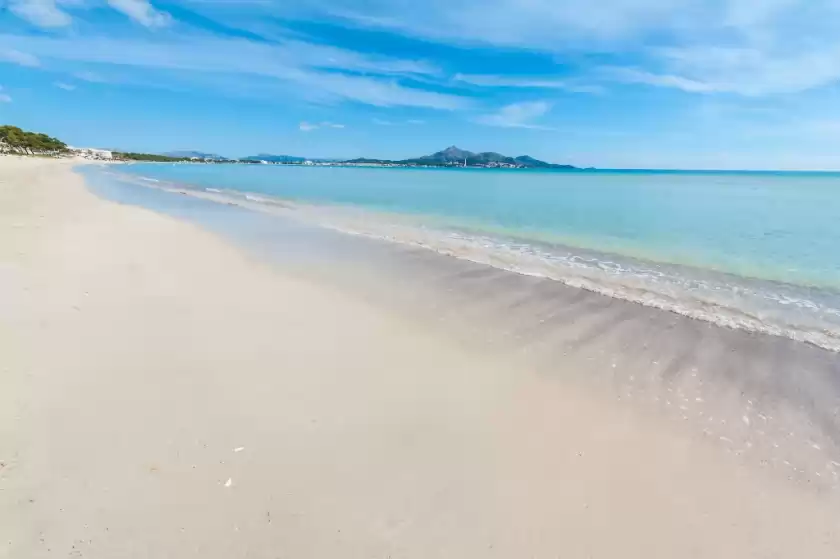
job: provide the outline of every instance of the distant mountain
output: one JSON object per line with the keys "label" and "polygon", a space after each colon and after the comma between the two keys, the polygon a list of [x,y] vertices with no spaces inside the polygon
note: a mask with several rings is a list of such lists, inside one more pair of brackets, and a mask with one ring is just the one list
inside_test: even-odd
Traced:
{"label": "distant mountain", "polygon": [[287,155],[260,154],[241,158],[242,160],[249,161],[266,161],[276,163],[301,163],[307,160],[307,158]]}
{"label": "distant mountain", "polygon": [[197,158],[202,159],[225,160],[227,158],[217,154],[207,153],[198,151],[184,150],[179,151],[174,151],[161,154],[167,157],[180,158]]}
{"label": "distant mountain", "polygon": [[462,162],[466,159],[474,158],[476,154],[467,150],[463,150],[455,146],[451,146],[443,150],[430,155],[419,157],[414,159],[406,160],[406,162],[412,161],[419,162],[423,162],[435,164],[441,164]]}
{"label": "distant mountain", "polygon": [[527,167],[540,168],[570,169],[568,170],[578,169],[575,166],[566,164],[552,164],[539,160],[527,155],[522,155],[514,158],[517,163]]}
{"label": "distant mountain", "polygon": [[577,168],[570,165],[559,165],[545,162],[526,155],[511,157],[495,152],[483,152],[477,153],[461,149],[455,146],[451,146],[443,150],[430,155],[398,161],[383,160],[362,158],[345,162],[359,164],[389,164],[435,166],[453,166],[464,165],[476,167],[515,167],[565,169],[570,170]]}

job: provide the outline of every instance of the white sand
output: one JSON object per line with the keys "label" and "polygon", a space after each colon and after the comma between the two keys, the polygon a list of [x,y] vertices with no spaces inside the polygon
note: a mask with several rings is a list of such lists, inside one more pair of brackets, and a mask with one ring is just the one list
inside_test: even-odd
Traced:
{"label": "white sand", "polygon": [[738,464],[734,458],[658,424],[537,375],[454,348],[443,337],[321,285],[303,283],[248,257],[206,231],[148,211],[103,201],[90,194],[66,162],[0,156],[0,557],[276,558],[657,557],[840,557],[839,508],[827,499]]}

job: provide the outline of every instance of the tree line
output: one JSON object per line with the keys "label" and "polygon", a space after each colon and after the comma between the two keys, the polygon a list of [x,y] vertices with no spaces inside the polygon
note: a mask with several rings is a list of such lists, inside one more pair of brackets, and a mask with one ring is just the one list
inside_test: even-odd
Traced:
{"label": "tree line", "polygon": [[32,155],[41,154],[53,154],[62,153],[67,151],[67,147],[65,143],[55,138],[49,136],[45,134],[25,131],[18,127],[6,125],[0,127],[0,151],[5,151]]}
{"label": "tree line", "polygon": [[125,152],[113,152],[113,156],[115,159],[135,161],[158,162],[188,162],[192,159],[185,157],[174,157],[162,155],[141,153]]}

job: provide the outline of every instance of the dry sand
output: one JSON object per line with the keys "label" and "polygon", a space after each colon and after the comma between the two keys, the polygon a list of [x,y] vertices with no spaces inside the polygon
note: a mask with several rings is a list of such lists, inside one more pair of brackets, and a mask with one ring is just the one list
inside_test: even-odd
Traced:
{"label": "dry sand", "polygon": [[840,557],[840,510],[832,496],[819,495],[741,463],[733,457],[662,422],[502,360],[478,354],[423,326],[324,284],[308,282],[252,258],[221,239],[195,226],[145,210],[104,201],[89,193],[68,162],[1,157],[0,174],[0,557],[286,558],[645,557]]}

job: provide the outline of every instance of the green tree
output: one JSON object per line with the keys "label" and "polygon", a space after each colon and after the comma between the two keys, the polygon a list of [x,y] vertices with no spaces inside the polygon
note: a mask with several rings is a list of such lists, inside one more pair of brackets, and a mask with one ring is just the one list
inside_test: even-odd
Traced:
{"label": "green tree", "polygon": [[42,133],[37,133],[25,131],[15,126],[5,125],[0,127],[0,150],[26,154],[56,154],[68,151],[65,143],[57,139]]}

